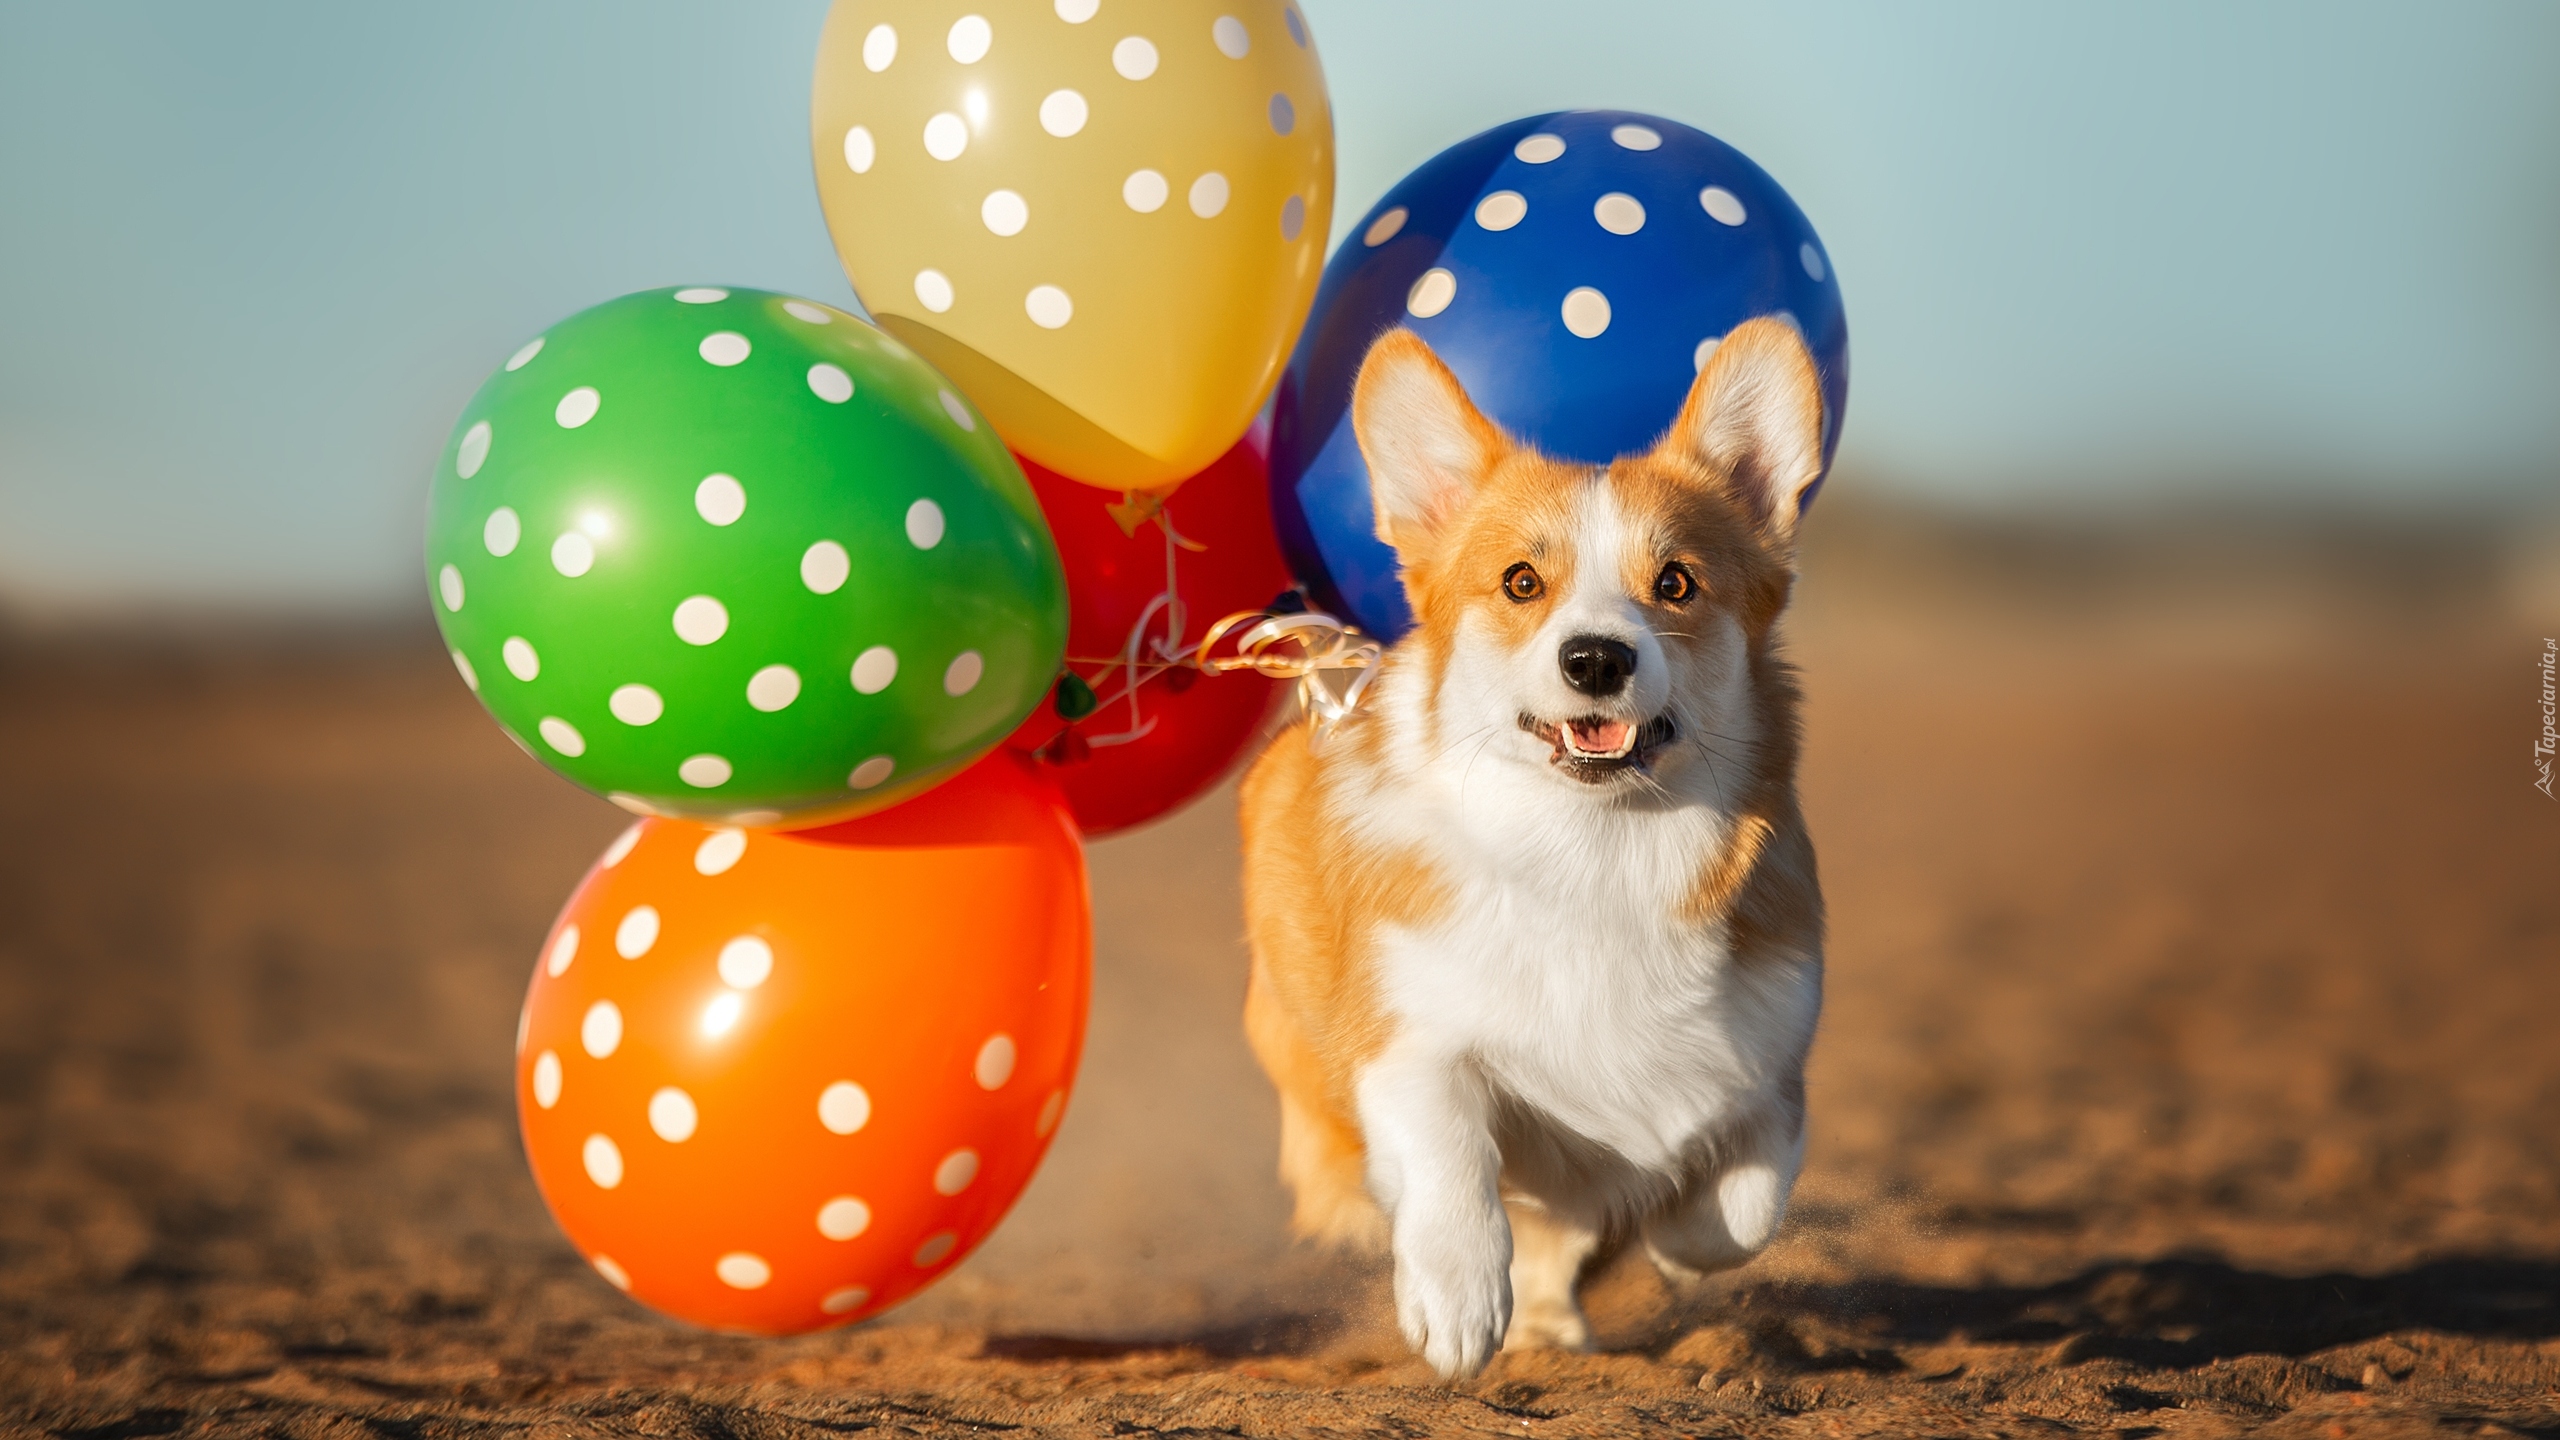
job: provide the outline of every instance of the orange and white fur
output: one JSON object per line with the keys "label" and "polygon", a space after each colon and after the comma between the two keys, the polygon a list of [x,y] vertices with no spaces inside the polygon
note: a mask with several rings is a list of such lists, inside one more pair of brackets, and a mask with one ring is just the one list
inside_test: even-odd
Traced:
{"label": "orange and white fur", "polygon": [[1383,538],[1398,551],[1417,627],[1388,652],[1361,708],[1318,745],[1301,729],[1276,740],[1244,782],[1242,809],[1252,966],[1246,1029],[1282,1100],[1281,1166],[1303,1235],[1392,1248],[1397,1312],[1405,1337],[1444,1376],[1476,1373],[1499,1346],[1588,1344],[1575,1289],[1586,1261],[1623,1240],[1639,1240],[1675,1279],[1739,1265],[1777,1229],[1804,1150],[1804,1064],[1821,1002],[1823,914],[1814,857],[1795,794],[1798,690],[1777,646],[1800,503],[1820,472],[1821,401],[1813,362],[1790,325],[1755,319],[1724,338],[1657,446],[1599,467],[1544,458],[1484,418],[1424,341],[1404,330],[1380,338],[1360,370],[1352,411]]}

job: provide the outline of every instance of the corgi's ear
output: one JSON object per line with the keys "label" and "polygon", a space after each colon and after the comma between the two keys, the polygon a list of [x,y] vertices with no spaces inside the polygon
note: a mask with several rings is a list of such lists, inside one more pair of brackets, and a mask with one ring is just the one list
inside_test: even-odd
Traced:
{"label": "corgi's ear", "polygon": [[1402,552],[1425,547],[1511,447],[1507,435],[1475,408],[1457,379],[1419,336],[1401,327],[1379,338],[1364,360],[1354,389],[1352,425],[1370,476],[1378,538]]}
{"label": "corgi's ear", "polygon": [[1770,535],[1791,542],[1806,490],[1821,476],[1823,403],[1816,366],[1795,327],[1782,320],[1763,316],[1743,323],[1724,336],[1697,377],[1675,422],[1656,449],[1659,456],[1709,472]]}

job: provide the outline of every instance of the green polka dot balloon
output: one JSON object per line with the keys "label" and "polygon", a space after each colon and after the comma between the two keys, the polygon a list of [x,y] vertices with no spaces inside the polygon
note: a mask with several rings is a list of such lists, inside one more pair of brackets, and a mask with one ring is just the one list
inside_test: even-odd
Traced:
{"label": "green polka dot balloon", "polygon": [[575,315],[519,349],[466,406],[434,480],[426,553],[433,604],[457,670],[512,738],[559,773],[631,810],[763,825],[813,824],[882,808],[948,777],[1001,740],[1043,699],[1058,673],[1067,622],[1062,570],[1034,496],[993,427],[940,373],[888,335],[844,311],[775,293],[702,287],[635,293]]}

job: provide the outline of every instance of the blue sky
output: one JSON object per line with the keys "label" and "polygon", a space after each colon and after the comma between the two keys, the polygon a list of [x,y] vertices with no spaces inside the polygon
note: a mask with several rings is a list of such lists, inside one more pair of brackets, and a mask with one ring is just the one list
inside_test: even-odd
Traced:
{"label": "blue sky", "polygon": [[[1583,104],[1655,110],[1731,140],[1788,185],[1825,236],[1850,308],[1855,375],[1839,483],[1995,506],[2044,506],[2234,492],[2250,503],[2336,498],[2422,506],[2547,502],[2560,492],[2560,24],[2560,5],[2508,4],[1526,4],[1498,0],[1304,0],[1331,77],[1342,156],[1338,225],[1438,148],[1508,116]],[[412,605],[425,476],[454,412],[520,339],[583,305],[653,284],[720,280],[850,300],[813,199],[805,137],[808,72],[824,0],[198,5],[0,1],[0,605]]]}

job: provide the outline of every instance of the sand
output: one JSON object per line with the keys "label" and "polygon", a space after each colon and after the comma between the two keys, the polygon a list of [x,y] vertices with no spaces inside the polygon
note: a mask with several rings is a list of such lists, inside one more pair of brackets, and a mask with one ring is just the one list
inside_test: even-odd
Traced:
{"label": "sand", "polygon": [[2204,546],[1959,527],[1839,507],[1813,552],[1796,644],[1812,696],[1804,786],[1833,911],[1829,1004],[1812,1070],[1809,1164],[1785,1233],[1762,1260],[1687,1294],[1622,1260],[1591,1285],[1598,1353],[1505,1355],[1479,1381],[1440,1387],[1392,1335],[1379,1268],[1293,1246],[1273,1170],[1274,1107],[1235,1024],[1244,976],[1231,793],[1093,851],[1098,983],[1084,1078],[1049,1163],[995,1239],[938,1287],[876,1323],[782,1342],[704,1335],[641,1311],[601,1283],[555,1235],[519,1158],[508,1083],[514,1013],[548,917],[621,818],[541,771],[487,725],[423,631],[162,637],[66,630],[0,644],[0,1430],[74,1437],[587,1433],[746,1437],[888,1434],[1850,1435],[2560,1433],[2560,809],[2529,789],[2539,636],[2499,587],[2493,536],[2233,538]]}

